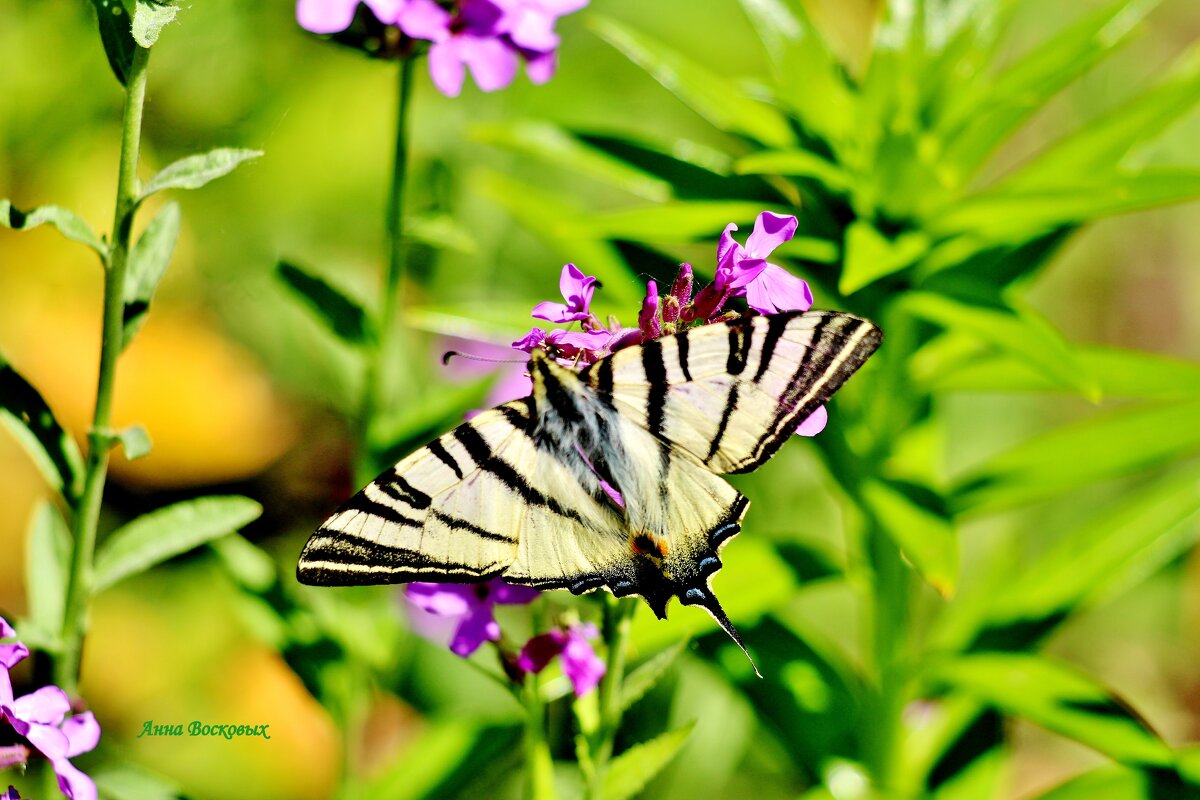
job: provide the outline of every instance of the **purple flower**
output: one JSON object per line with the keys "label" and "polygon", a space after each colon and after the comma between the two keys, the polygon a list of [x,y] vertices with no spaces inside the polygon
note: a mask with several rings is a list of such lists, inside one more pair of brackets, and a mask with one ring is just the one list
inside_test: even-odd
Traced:
{"label": "purple flower", "polygon": [[450,644],[451,651],[463,658],[470,656],[486,641],[499,641],[501,630],[493,615],[493,607],[498,604],[524,605],[532,602],[539,594],[538,590],[509,584],[498,578],[487,583],[469,584],[411,583],[406,586],[406,596],[415,606],[436,616],[457,619],[457,626]]}
{"label": "purple flower", "polygon": [[[345,30],[352,22],[360,0],[298,0],[296,7],[297,20],[301,27],[318,34],[330,34]],[[383,24],[393,24],[397,22],[398,16],[407,0],[361,0]]]}
{"label": "purple flower", "polygon": [[[71,707],[66,692],[55,686],[46,686],[19,698],[14,698],[8,670],[28,655],[28,650],[20,641],[14,644],[0,645],[0,722],[7,722],[15,732],[49,760],[55,771],[60,789],[70,800],[97,800],[97,790],[92,780],[70,763],[69,758],[94,749],[99,739],[101,729],[90,712],[65,718]],[[15,632],[5,619],[0,618],[0,638],[15,637]]]}
{"label": "purple flower", "polygon": [[657,338],[663,333],[662,324],[659,314],[660,299],[655,281],[651,280],[647,283],[646,295],[638,318],[639,328],[646,340]]}
{"label": "purple flower", "polygon": [[595,277],[587,276],[573,264],[567,264],[563,267],[560,277],[560,291],[566,303],[541,302],[530,312],[533,317],[560,324],[578,321],[591,321],[590,306],[597,282]]}
{"label": "purple flower", "polygon": [[0,800],[21,800],[16,788],[10,785],[7,791],[2,795],[0,795]]}
{"label": "purple flower", "polygon": [[540,673],[555,656],[561,655],[563,672],[571,682],[577,697],[581,697],[596,687],[606,671],[606,665],[596,654],[589,641],[598,638],[597,626],[590,624],[573,624],[565,631],[559,629],[535,637],[525,644],[517,660],[517,667],[528,673]]}
{"label": "purple flower", "polygon": [[554,75],[557,64],[556,50],[560,41],[554,29],[557,18],[578,10],[587,5],[588,0],[493,0],[506,12],[500,26],[508,38],[526,60],[528,76],[534,84],[544,84]]}
{"label": "purple flower", "polygon": [[590,364],[606,353],[615,337],[612,332],[600,328],[589,331],[571,331],[560,329],[550,331],[546,338],[546,344],[552,347],[558,355],[560,362],[585,364]]}
{"label": "purple flower", "polygon": [[431,0],[409,0],[398,19],[402,31],[413,38],[434,42],[429,51],[430,74],[434,84],[443,94],[455,98],[460,92],[468,68],[477,84],[485,93],[504,88],[515,78],[519,65],[519,54],[506,42],[500,38],[501,30],[499,24],[505,14],[492,0],[462,0],[457,14],[453,15]]}
{"label": "purple flower", "polygon": [[737,230],[737,226],[731,222],[722,234],[718,246],[718,267],[713,285],[720,294],[722,289],[732,296],[745,296],[750,307],[763,315],[795,310],[804,311],[811,307],[813,300],[811,292],[806,282],[793,276],[784,269],[766,261],[767,257],[779,246],[793,237],[797,226],[797,217],[777,215],[768,211],[760,213],[744,248],[733,239],[731,232]]}

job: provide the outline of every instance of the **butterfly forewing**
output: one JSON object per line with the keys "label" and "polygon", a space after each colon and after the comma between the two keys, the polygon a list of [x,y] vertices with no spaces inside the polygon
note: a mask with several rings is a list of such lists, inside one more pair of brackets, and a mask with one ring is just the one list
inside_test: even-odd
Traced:
{"label": "butterfly forewing", "polygon": [[825,402],[878,346],[881,336],[874,324],[850,315],[826,311],[750,317],[693,329],[621,351],[587,369],[586,380],[603,397],[609,399],[619,412],[693,457],[715,473],[749,472],[771,457],[808,415]]}

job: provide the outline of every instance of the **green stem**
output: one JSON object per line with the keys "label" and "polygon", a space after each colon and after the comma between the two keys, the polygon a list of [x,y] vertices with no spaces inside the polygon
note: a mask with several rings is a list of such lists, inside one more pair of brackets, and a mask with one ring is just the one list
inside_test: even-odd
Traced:
{"label": "green stem", "polygon": [[540,683],[537,674],[529,674],[522,692],[526,712],[525,733],[525,759],[527,771],[527,787],[529,800],[548,800],[555,797],[553,761],[546,735],[546,710],[540,695]]}
{"label": "green stem", "polygon": [[886,796],[894,788],[901,733],[901,719],[906,698],[907,670],[905,663],[905,633],[908,629],[910,594],[910,573],[897,546],[875,519],[869,517],[866,535],[866,546],[874,571],[872,602],[873,606],[873,651],[878,682],[876,694],[869,701],[867,763],[873,776],[875,788]]}
{"label": "green stem", "polygon": [[600,797],[606,765],[612,754],[615,738],[622,716],[621,697],[626,655],[633,616],[637,608],[638,601],[633,598],[622,600],[606,595],[603,634],[608,660],[607,668],[599,686],[600,724],[598,734],[598,742],[593,754],[594,770],[586,796],[594,799]]}
{"label": "green stem", "polygon": [[375,328],[377,339],[367,356],[359,419],[359,448],[355,474],[360,484],[376,477],[377,469],[369,437],[370,426],[377,412],[380,400],[380,387],[384,361],[388,353],[387,344],[395,324],[405,264],[403,215],[409,144],[409,110],[415,58],[400,59],[397,81],[396,132],[395,136],[393,166],[386,211],[387,270],[385,274],[382,301]]}
{"label": "green stem", "polygon": [[117,363],[123,346],[124,290],[134,208],[139,190],[137,175],[149,49],[135,47],[127,78],[125,102],[122,121],[122,141],[112,240],[106,266],[104,286],[103,326],[97,392],[91,427],[82,498],[72,521],[74,544],[69,573],[62,633],[62,651],[55,664],[55,682],[70,694],[75,692],[78,683],[88,604],[92,589],[94,553],[101,505],[107,473],[112,435],[110,428],[113,390]]}

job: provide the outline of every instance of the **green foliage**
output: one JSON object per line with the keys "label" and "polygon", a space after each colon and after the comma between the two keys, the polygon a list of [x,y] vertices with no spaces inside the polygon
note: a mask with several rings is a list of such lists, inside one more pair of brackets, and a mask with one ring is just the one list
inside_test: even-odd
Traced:
{"label": "green foliage", "polygon": [[76,503],[82,485],[83,459],[74,440],[61,426],[39,392],[0,356],[0,420],[26,448],[51,486],[69,503]]}
{"label": "green foliage", "polygon": [[179,236],[181,221],[180,207],[176,202],[168,202],[151,221],[130,251],[125,282],[123,319],[124,331],[123,346],[127,347],[145,320],[151,299],[168,266]]}
{"label": "green foliage", "polygon": [[263,151],[231,148],[217,148],[206,153],[188,156],[170,164],[151,177],[143,186],[137,202],[141,202],[154,193],[170,188],[187,189],[197,189],[218,178],[228,174],[245,162],[263,156]]}
{"label": "green foliage", "polygon": [[363,346],[373,343],[376,338],[370,318],[360,302],[349,297],[323,279],[289,262],[282,261],[277,264],[277,275],[320,319],[330,331],[347,344],[358,346]]}
{"label": "green foliage", "polygon": [[233,533],[260,516],[262,509],[258,503],[247,498],[234,496],[215,496],[180,502],[146,514],[115,531],[103,542],[97,552],[94,588],[99,591],[212,540]]}
{"label": "green foliage", "polygon": [[693,723],[665,733],[652,740],[635,745],[619,755],[610,762],[604,775],[601,797],[605,800],[630,800],[669,763],[683,745],[694,727]]}
{"label": "green foliage", "polygon": [[67,573],[72,543],[72,537],[60,513],[50,503],[40,502],[35,509],[30,524],[25,574],[29,606],[28,613],[21,632],[28,645],[55,650],[62,628],[67,582]]}
{"label": "green foliage", "polygon": [[107,247],[99,239],[83,219],[70,210],[57,206],[40,206],[28,212],[21,212],[5,198],[0,203],[0,224],[13,230],[27,230],[49,223],[67,238],[86,245],[98,253],[103,261],[107,256]]}

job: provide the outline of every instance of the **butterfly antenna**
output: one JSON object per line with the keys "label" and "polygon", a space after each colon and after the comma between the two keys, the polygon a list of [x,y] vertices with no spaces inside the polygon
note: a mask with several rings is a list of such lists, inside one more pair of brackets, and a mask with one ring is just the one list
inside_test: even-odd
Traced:
{"label": "butterfly antenna", "polygon": [[458,357],[483,362],[507,364],[522,364],[526,363],[527,359],[505,359],[484,357],[458,351],[451,350],[444,353],[442,359],[443,366],[448,365],[452,358]]}
{"label": "butterfly antenna", "polygon": [[737,631],[729,619],[713,592],[698,592],[693,588],[687,593],[693,604],[701,605],[714,619],[742,651],[750,662],[757,677],[761,680],[762,676]]}

